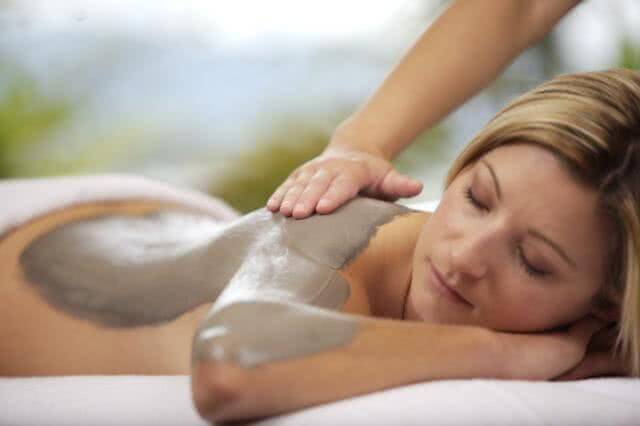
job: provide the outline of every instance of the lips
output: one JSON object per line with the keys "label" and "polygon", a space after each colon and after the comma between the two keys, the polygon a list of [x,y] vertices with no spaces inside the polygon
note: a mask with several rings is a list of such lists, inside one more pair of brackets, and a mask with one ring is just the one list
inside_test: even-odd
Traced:
{"label": "lips", "polygon": [[469,306],[474,306],[453,288],[447,282],[442,274],[432,262],[429,258],[427,258],[428,272],[433,283],[436,286],[437,290],[451,301]]}

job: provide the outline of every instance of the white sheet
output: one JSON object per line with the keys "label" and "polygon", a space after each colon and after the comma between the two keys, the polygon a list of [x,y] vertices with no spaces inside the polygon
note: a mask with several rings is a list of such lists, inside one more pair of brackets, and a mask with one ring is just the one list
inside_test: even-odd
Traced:
{"label": "white sheet", "polygon": [[0,180],[0,234],[13,227],[18,226],[42,214],[71,205],[100,200],[151,199],[173,203],[182,203],[203,211],[221,220],[231,220],[238,216],[237,212],[223,201],[191,189],[174,187],[161,182],[134,175],[107,174],[103,175],[91,175],[25,179],[10,179]]}
{"label": "white sheet", "polygon": [[[441,381],[404,386],[309,408],[281,416],[270,418],[254,423],[261,426],[314,425],[540,425],[640,425],[640,379],[599,378],[572,382],[537,382],[482,380]],[[120,425],[140,426],[199,425],[208,424],[199,418],[190,400],[189,376],[70,376],[32,378],[0,379],[0,425],[24,426],[47,425],[55,426]]]}

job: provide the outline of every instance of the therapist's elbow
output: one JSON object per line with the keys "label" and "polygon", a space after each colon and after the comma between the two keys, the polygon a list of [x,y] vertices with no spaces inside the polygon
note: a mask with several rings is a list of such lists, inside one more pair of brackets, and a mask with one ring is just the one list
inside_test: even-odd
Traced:
{"label": "therapist's elbow", "polygon": [[196,361],[192,367],[191,382],[191,387],[193,403],[200,416],[209,421],[218,422],[237,419],[242,410],[243,399],[241,397],[243,386],[243,369],[235,364],[212,361]]}

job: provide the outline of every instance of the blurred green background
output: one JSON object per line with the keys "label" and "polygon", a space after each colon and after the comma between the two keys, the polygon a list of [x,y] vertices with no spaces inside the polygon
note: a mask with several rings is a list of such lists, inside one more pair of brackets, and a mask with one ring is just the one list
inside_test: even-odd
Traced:
{"label": "blurred green background", "polygon": [[[227,9],[204,2],[93,3],[66,1],[56,3],[55,14],[47,2],[23,2],[0,1],[0,179],[112,172],[141,174],[177,185],[193,187],[221,197],[243,213],[259,207],[295,167],[319,154],[329,141],[334,127],[369,96],[385,75],[447,2],[386,2],[370,6],[356,1],[349,8],[336,1],[312,6],[310,11],[291,2],[275,2],[268,9],[256,1],[253,15],[244,8]],[[511,65],[501,78],[437,126],[427,131],[394,161],[399,169],[425,181],[425,189],[417,201],[437,198],[448,163],[481,126],[512,97],[559,73],[619,66],[640,68],[640,35],[636,27],[640,14],[640,2],[593,0],[582,4],[541,43],[526,52]],[[337,21],[334,29],[308,24],[315,15],[335,16],[339,8],[349,19]],[[370,14],[359,13],[368,6]]]}

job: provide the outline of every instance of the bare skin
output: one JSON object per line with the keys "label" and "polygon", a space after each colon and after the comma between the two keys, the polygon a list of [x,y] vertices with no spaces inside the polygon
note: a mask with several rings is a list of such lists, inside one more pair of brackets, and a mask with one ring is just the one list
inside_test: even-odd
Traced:
{"label": "bare skin", "polygon": [[166,207],[157,202],[139,201],[123,201],[73,206],[38,218],[3,235],[0,241],[0,260],[5,267],[0,270],[0,297],[3,301],[3,308],[0,312],[0,375],[18,376],[25,375],[110,374],[188,374],[191,333],[206,310],[206,305],[186,313],[174,321],[157,326],[126,329],[105,328],[73,317],[54,309],[32,290],[19,265],[20,254],[31,241],[63,224],[90,217],[113,213],[140,214]]}
{"label": "bare skin", "polygon": [[[106,328],[72,317],[54,309],[32,290],[20,268],[18,260],[23,249],[39,236],[64,224],[105,214],[123,214],[136,215],[169,208],[184,210],[184,207],[149,201],[124,201],[88,204],[71,207],[38,218],[3,235],[0,240],[0,261],[5,267],[0,270],[0,294],[4,307],[0,313],[0,376],[84,375],[89,374],[142,374],[163,375],[191,373],[190,355],[193,334],[211,306],[211,303],[204,304],[169,322],[160,325],[121,329]],[[407,315],[404,308],[410,287],[411,272],[409,260],[421,229],[432,214],[424,212],[403,216],[381,227],[366,249],[340,273],[351,286],[351,293],[341,312],[352,314],[400,320]],[[605,335],[601,335],[599,350],[574,369],[564,375],[562,379],[576,379],[596,374],[624,374],[624,368],[618,363],[612,363],[606,354]],[[389,268],[390,264],[404,265],[398,268]]]}
{"label": "bare skin", "polygon": [[[191,341],[196,328],[209,308],[210,302],[195,308],[172,321],[153,326],[135,327],[126,330],[105,328],[63,314],[50,307],[32,291],[18,263],[21,252],[36,238],[64,224],[104,214],[138,215],[158,210],[176,209],[181,211],[186,208],[150,201],[125,201],[80,205],[50,213],[5,234],[0,241],[0,261],[8,267],[1,272],[0,280],[3,284],[0,293],[7,308],[0,312],[0,340],[5,345],[0,352],[0,375],[96,374],[189,374]],[[431,215],[417,212],[399,217],[382,226],[364,251],[340,273],[351,287],[351,294],[341,311],[346,313],[394,319],[406,319],[412,317],[405,307],[419,307],[423,302],[407,303],[411,283],[423,281],[412,264],[416,262],[415,247]],[[525,155],[530,158],[529,148],[524,147]],[[520,151],[502,151],[518,155]],[[438,234],[430,231],[425,237]],[[504,165],[513,161],[503,160]]]}
{"label": "bare skin", "polygon": [[[42,216],[3,235],[0,239],[0,261],[5,267],[0,270],[0,294],[4,307],[0,313],[0,376],[11,376],[97,374],[189,374],[192,336],[212,303],[207,303],[185,313],[174,320],[157,325],[122,328],[104,327],[88,321],[76,318],[52,307],[34,291],[21,269],[19,259],[22,252],[32,241],[62,225],[107,214],[129,215],[134,216],[167,209],[186,211],[186,207],[151,201],[126,201],[77,205]],[[369,316],[373,315],[370,291],[357,271],[366,271],[368,266],[361,261],[362,255],[341,273],[351,286],[351,294],[341,312]],[[390,223],[384,226],[389,229],[397,227]]]}

